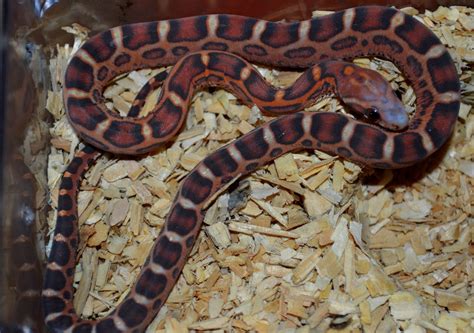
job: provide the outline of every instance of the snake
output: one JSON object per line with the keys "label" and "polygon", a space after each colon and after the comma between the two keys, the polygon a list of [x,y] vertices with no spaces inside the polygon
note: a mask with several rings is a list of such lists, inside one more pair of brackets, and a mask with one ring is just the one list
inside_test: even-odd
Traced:
{"label": "snake", "polygon": [[0,228],[3,236],[2,243],[2,249],[8,256],[9,260],[5,260],[9,288],[13,291],[14,297],[9,296],[7,292],[3,298],[5,306],[0,321],[0,332],[26,332],[27,328],[31,331],[39,331],[42,326],[42,317],[38,310],[41,304],[42,274],[40,261],[37,256],[37,242],[35,237],[37,233],[35,225],[36,219],[36,203],[35,198],[36,188],[34,175],[25,163],[23,156],[17,152],[12,152],[9,157],[9,162],[5,167],[5,186],[8,190],[9,202],[2,207],[6,217],[6,224]]}
{"label": "snake", "polygon": [[[4,128],[4,139],[8,138],[9,144],[3,147],[1,161],[3,173],[2,178],[2,187],[5,194],[2,201],[2,220],[0,224],[0,235],[2,271],[0,275],[0,332],[41,332],[44,326],[42,313],[37,310],[41,308],[41,293],[43,282],[43,263],[39,256],[40,246],[38,238],[37,220],[41,215],[39,202],[37,200],[37,182],[31,161],[22,152],[26,147],[30,147],[32,136],[27,134],[34,122],[30,121],[38,106],[38,100],[37,82],[33,78],[28,57],[25,53],[24,44],[7,41],[9,52],[2,66],[9,69],[8,92],[4,97],[5,105],[8,105],[8,112],[5,112],[3,122],[10,125]],[[36,147],[41,147],[41,139],[36,138]]]}
{"label": "snake", "polygon": [[[64,98],[71,124],[87,145],[75,155],[63,175],[59,191],[57,220],[42,293],[45,322],[53,332],[142,332],[159,312],[176,282],[199,233],[206,203],[235,178],[248,174],[285,153],[301,149],[321,150],[374,168],[395,169],[412,165],[428,157],[447,141],[453,131],[460,105],[460,84],[455,66],[446,48],[430,30],[414,18],[396,9],[376,6],[365,6],[345,10],[304,21],[285,23],[231,15],[210,15],[119,26],[98,34],[87,41],[72,58],[65,73]],[[183,125],[190,99],[196,89],[204,86],[218,86],[229,90],[246,104],[254,103],[265,112],[279,116],[208,155],[182,181],[160,233],[137,279],[126,298],[107,316],[96,320],[79,318],[72,305],[74,269],[78,242],[77,192],[83,175],[99,154],[98,149],[120,154],[143,154],[152,152],[174,137]],[[130,70],[174,65],[163,85],[161,96],[152,112],[142,117],[120,117],[107,109],[102,92],[115,77]],[[385,88],[388,84],[369,71],[336,60],[350,60],[360,56],[378,56],[393,62],[412,85],[416,98],[416,111],[409,119],[393,99],[393,92]],[[276,88],[265,82],[247,62],[287,68],[307,68],[294,84],[286,88]],[[338,94],[341,88],[349,94],[340,98],[354,110],[355,118],[339,113],[299,111],[329,92]],[[142,102],[132,103],[139,108]]]}

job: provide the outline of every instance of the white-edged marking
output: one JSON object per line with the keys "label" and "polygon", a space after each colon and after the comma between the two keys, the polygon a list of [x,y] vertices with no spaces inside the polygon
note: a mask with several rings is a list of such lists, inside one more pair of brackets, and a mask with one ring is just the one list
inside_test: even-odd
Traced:
{"label": "white-edged marking", "polygon": [[215,176],[213,172],[203,163],[202,163],[198,166],[197,170],[201,176],[211,181],[211,182],[215,180]]}
{"label": "white-edged marking", "polygon": [[429,59],[433,58],[437,58],[443,54],[445,51],[446,53],[446,48],[441,44],[433,46],[426,52],[425,56]]}
{"label": "white-edged marking", "polygon": [[350,9],[345,10],[343,18],[344,26],[346,30],[351,29],[352,24],[355,16],[355,12],[354,8],[350,8]]}
{"label": "white-edged marking", "polygon": [[77,57],[86,63],[92,66],[94,66],[97,64],[93,57],[86,51],[83,49],[79,49],[76,54],[75,56]]}
{"label": "white-edged marking", "polygon": [[[70,217],[71,215],[68,210],[67,210],[62,209],[57,212],[57,217]],[[65,178],[64,175],[63,178]]]}
{"label": "white-edged marking", "polygon": [[23,263],[19,268],[19,270],[25,272],[31,270],[35,268],[35,265],[31,263]]}
{"label": "white-edged marking", "polygon": [[201,56],[201,60],[206,67],[208,66],[210,58],[208,54],[206,53],[202,53]]}
{"label": "white-edged marking", "polygon": [[285,94],[285,91],[281,89],[280,89],[276,91],[275,95],[274,100],[279,102],[280,103],[281,103],[283,98],[284,98]]}
{"label": "white-edged marking", "polygon": [[152,132],[153,131],[151,127],[148,123],[143,123],[142,126],[142,134],[147,141],[151,138]]}
{"label": "white-edged marking", "polygon": [[118,315],[118,313],[117,313],[112,317],[115,325],[120,331],[128,331],[129,329],[129,328],[125,323]]}
{"label": "white-edged marking", "polygon": [[151,304],[152,300],[151,300],[144,296],[140,294],[136,293],[135,293],[132,298],[135,302],[142,305],[147,306]]}
{"label": "white-edged marking", "polygon": [[170,29],[170,26],[169,21],[159,21],[158,24],[158,28],[159,40],[167,40],[167,36]]}
{"label": "white-edged marking", "polygon": [[405,20],[404,18],[405,18],[404,14],[401,12],[397,12],[392,18],[391,20],[390,29],[394,30],[397,27],[403,24]]}
{"label": "white-edged marking", "polygon": [[207,17],[208,35],[210,36],[214,36],[216,35],[216,31],[219,25],[218,15],[210,15]]}
{"label": "white-edged marking", "polygon": [[165,236],[169,239],[169,241],[177,243],[182,243],[184,239],[183,236],[180,235],[172,231],[167,230],[162,234]]}
{"label": "white-edged marking", "polygon": [[58,242],[62,242],[66,243],[68,242],[67,238],[63,235],[59,233],[58,232],[55,236],[54,234],[54,241]]}
{"label": "white-edged marking", "polygon": [[[62,210],[59,210],[57,214],[62,217],[64,216],[68,216],[70,215],[68,211],[69,210],[65,210],[61,209]],[[71,176],[71,174],[70,173],[66,171],[63,176],[63,178],[70,178]]]}
{"label": "white-edged marking", "polygon": [[259,40],[262,33],[265,29],[267,24],[267,22],[260,20],[259,20],[255,25],[253,29],[253,34],[252,38],[255,40]]}
{"label": "white-edged marking", "polygon": [[112,38],[115,44],[117,49],[122,49],[123,47],[123,35],[121,27],[114,27],[116,28],[112,28],[111,31]]}
{"label": "white-edged marking", "polygon": [[168,95],[169,95],[169,98],[174,105],[178,107],[182,107],[184,103],[184,102],[180,96],[175,93],[171,91],[170,91]]}
{"label": "white-edged marking", "polygon": [[341,134],[342,138],[342,141],[348,144],[354,132],[355,127],[355,123],[351,121],[349,121],[344,127]]}
{"label": "white-edged marking", "polygon": [[305,113],[302,122],[302,126],[305,134],[309,134],[311,130],[312,122],[312,115],[310,114]]}
{"label": "white-edged marking", "polygon": [[262,127],[263,131],[263,138],[267,144],[271,147],[275,145],[275,137],[273,132],[269,126],[264,126]]}
{"label": "white-edged marking", "polygon": [[146,268],[149,268],[154,274],[161,275],[166,275],[167,273],[167,271],[160,265],[154,262],[153,259],[151,259],[148,265],[144,267],[143,267],[142,271],[145,271]]}
{"label": "white-edged marking", "polygon": [[299,40],[307,40],[308,38],[309,33],[310,29],[310,21],[307,20],[305,21],[300,22],[299,29]]}
{"label": "white-edged marking", "polygon": [[425,150],[429,151],[433,151],[434,147],[434,145],[429,135],[427,135],[424,131],[420,131],[419,134],[421,135],[422,139],[422,143],[425,149]]}
{"label": "white-edged marking", "polygon": [[13,243],[15,244],[29,242],[31,241],[30,237],[27,237],[27,236],[23,234],[21,235],[15,239]]}
{"label": "white-edged marking", "polygon": [[460,100],[460,96],[459,93],[451,92],[444,92],[446,93],[437,94],[437,100],[443,103],[448,103],[455,102]]}
{"label": "white-edged marking", "polygon": [[79,89],[73,88],[69,88],[65,90],[66,92],[66,98],[72,97],[77,98],[89,98],[89,93]]}
{"label": "white-edged marking", "polygon": [[106,118],[105,120],[99,123],[97,123],[96,129],[96,133],[98,133],[102,134],[107,130],[109,129],[110,125],[112,120],[110,118]]}
{"label": "white-edged marking", "polygon": [[185,198],[181,195],[177,198],[177,203],[180,203],[183,208],[188,209],[195,209],[197,205],[190,200]]}
{"label": "white-edged marking", "polygon": [[312,75],[315,81],[319,81],[321,77],[321,70],[320,66],[313,66],[312,71]]}
{"label": "white-edged marking", "polygon": [[42,292],[42,295],[48,297],[58,296],[62,298],[62,291],[58,291],[50,288],[46,289],[45,288]]}
{"label": "white-edged marking", "polygon": [[236,163],[236,164],[240,165],[242,163],[243,159],[243,158],[240,152],[235,145],[236,144],[232,144],[226,148],[229,154],[233,159]]}
{"label": "white-edged marking", "polygon": [[59,265],[55,262],[50,262],[52,263],[48,263],[46,267],[47,269],[55,271],[59,271],[63,269],[63,267]]}
{"label": "white-edged marking", "polygon": [[243,81],[247,79],[250,75],[252,70],[247,66],[243,68],[240,73],[240,79]]}
{"label": "white-edged marking", "polygon": [[387,160],[392,160],[393,153],[394,149],[394,136],[392,135],[388,135],[383,147],[383,151],[384,159]]}

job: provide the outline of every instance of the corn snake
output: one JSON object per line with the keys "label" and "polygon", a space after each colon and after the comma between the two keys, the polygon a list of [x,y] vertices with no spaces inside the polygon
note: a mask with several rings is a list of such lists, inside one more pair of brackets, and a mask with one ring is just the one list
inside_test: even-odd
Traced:
{"label": "corn snake", "polygon": [[[406,131],[393,132],[338,114],[301,112],[281,117],[261,127],[213,153],[198,165],[183,182],[161,233],[131,293],[110,316],[96,322],[79,319],[72,309],[72,269],[75,263],[74,253],[77,242],[75,195],[81,175],[98,154],[88,146],[73,159],[64,176],[60,194],[58,225],[48,268],[43,301],[48,326],[59,331],[87,332],[142,331],[160,309],[176,280],[199,231],[202,218],[202,208],[206,200],[233,178],[250,172],[289,151],[302,148],[323,150],[377,168],[396,168],[411,165],[425,158],[440,147],[450,136],[459,110],[459,83],[453,63],[445,48],[430,31],[414,19],[394,9],[379,7],[360,7],[304,22],[285,24],[225,15],[215,15],[118,27],[107,31],[89,40],[73,59],[66,74],[65,99],[71,121],[85,141],[101,149],[117,153],[140,154],[154,150],[175,135],[182,126],[193,88],[203,85],[225,86],[246,103],[257,103],[262,109],[274,114],[294,112],[301,109],[320,95],[337,88],[335,76],[347,76],[360,71],[348,64],[333,62],[327,59],[349,59],[363,55],[377,55],[394,61],[412,83],[417,97],[417,110]],[[164,93],[154,112],[147,117],[121,119],[105,109],[101,92],[110,80],[123,72],[138,68],[162,66],[176,63],[170,76],[178,79],[165,82],[169,94]],[[225,52],[239,55],[250,61],[284,67],[314,67],[301,76],[301,82],[285,91],[266,87],[244,61]],[[358,101],[356,96],[349,96],[346,102],[362,116],[381,121],[383,126],[397,130],[405,127],[408,119],[395,117],[382,106],[375,108]],[[390,94],[384,96],[394,103]],[[366,88],[367,80],[360,85]]]}

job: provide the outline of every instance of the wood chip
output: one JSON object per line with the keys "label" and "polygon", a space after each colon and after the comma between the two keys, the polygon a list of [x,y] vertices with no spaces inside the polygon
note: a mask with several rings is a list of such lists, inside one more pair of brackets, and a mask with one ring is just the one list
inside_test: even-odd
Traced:
{"label": "wood chip", "polygon": [[117,201],[116,201],[113,207],[113,209],[111,215],[109,219],[109,225],[114,226],[124,221],[127,215],[129,208],[129,203],[127,199],[121,199]]}

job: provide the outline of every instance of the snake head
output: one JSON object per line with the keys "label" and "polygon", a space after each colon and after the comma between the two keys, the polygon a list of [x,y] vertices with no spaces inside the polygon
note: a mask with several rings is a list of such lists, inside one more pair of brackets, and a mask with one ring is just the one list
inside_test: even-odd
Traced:
{"label": "snake head", "polygon": [[404,106],[391,88],[390,84],[383,78],[383,76],[375,71],[367,69],[351,64],[344,64],[342,71],[343,80],[338,80],[337,85],[338,94],[346,105],[348,105],[357,117],[392,131],[399,131],[404,129],[408,126],[409,118]]}

